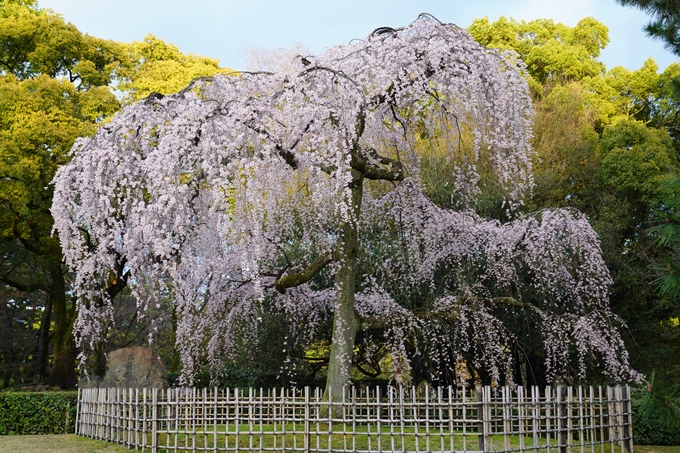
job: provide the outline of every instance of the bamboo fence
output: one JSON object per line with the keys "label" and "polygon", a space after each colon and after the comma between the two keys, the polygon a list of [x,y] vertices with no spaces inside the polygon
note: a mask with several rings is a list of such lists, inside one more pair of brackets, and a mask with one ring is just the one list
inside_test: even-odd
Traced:
{"label": "bamboo fence", "polygon": [[429,388],[347,389],[338,402],[324,397],[322,390],[309,388],[268,390],[257,389],[141,389],[98,388],[79,390],[76,434],[117,443],[144,452],[373,452],[451,452],[614,453],[633,452],[630,391],[628,387],[558,387],[543,388],[478,387],[475,391],[450,388]]}

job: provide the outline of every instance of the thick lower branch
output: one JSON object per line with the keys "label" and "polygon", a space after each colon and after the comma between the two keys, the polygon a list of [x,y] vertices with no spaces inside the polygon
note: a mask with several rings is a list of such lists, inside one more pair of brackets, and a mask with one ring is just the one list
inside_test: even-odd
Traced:
{"label": "thick lower branch", "polygon": [[353,152],[350,164],[353,169],[361,173],[364,178],[372,180],[403,181],[404,177],[404,170],[402,164],[398,161],[380,157],[376,160],[380,162],[390,162],[386,168],[382,168],[368,163],[365,157],[359,152]]}
{"label": "thick lower branch", "polygon": [[287,288],[295,287],[303,284],[312,279],[316,275],[328,264],[333,260],[329,256],[325,254],[321,255],[305,269],[296,273],[289,274],[276,280],[274,286],[279,293],[284,294]]}
{"label": "thick lower branch", "polygon": [[11,277],[5,276],[0,276],[0,282],[1,282],[19,291],[27,292],[31,292],[39,290],[49,291],[49,287],[43,284],[27,283],[12,279]]}
{"label": "thick lower branch", "polygon": [[[460,296],[456,298],[456,305],[460,306],[467,302],[474,300],[485,303],[487,305],[502,305],[521,308],[534,308],[532,304],[521,301],[513,297],[476,298]],[[355,311],[356,315],[361,321],[361,330],[375,329],[382,330],[387,329],[388,325],[384,318],[372,317],[362,317]],[[450,319],[455,320],[459,314],[455,310],[451,312],[439,312],[434,315],[430,312],[424,311],[415,311],[411,312],[413,316],[420,318],[436,316],[440,319]]]}

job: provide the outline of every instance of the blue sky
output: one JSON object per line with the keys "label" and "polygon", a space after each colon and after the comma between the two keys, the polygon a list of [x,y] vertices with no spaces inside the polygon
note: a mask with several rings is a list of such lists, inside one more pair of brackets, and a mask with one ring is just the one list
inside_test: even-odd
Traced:
{"label": "blue sky", "polygon": [[650,19],[640,11],[620,6],[613,0],[388,0],[135,0],[39,0],[39,5],[59,13],[81,30],[98,37],[127,42],[140,39],[149,33],[177,45],[181,50],[220,59],[221,65],[237,69],[244,69],[243,50],[255,46],[268,48],[288,47],[295,43],[305,44],[316,54],[328,47],[364,37],[376,28],[383,26],[400,27],[412,22],[420,12],[428,12],[442,21],[467,27],[473,19],[488,16],[491,21],[504,16],[526,21],[546,17],[573,27],[582,17],[591,16],[606,24],[610,31],[610,43],[600,57],[609,69],[618,65],[637,70],[649,56],[654,58],[662,69],[677,60],[661,43],[647,38],[640,28]]}

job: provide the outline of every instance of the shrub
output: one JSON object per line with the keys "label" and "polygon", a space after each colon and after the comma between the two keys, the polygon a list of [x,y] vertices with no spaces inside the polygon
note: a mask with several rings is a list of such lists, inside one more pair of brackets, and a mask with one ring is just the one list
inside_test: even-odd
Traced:
{"label": "shrub", "polygon": [[633,409],[633,437],[635,445],[639,445],[676,446],[680,445],[680,432],[674,429],[669,429],[664,427],[659,424],[658,420],[654,420],[648,417],[642,416],[639,412]]}
{"label": "shrub", "polygon": [[77,403],[77,392],[6,392],[0,394],[0,435],[54,434],[70,433],[74,432]]}
{"label": "shrub", "polygon": [[[215,386],[219,388],[242,388],[257,387],[259,383],[256,375],[245,368],[236,366],[232,364],[225,364],[213,382],[211,379],[210,371],[206,368],[201,371],[194,376],[193,387],[198,389],[209,388]],[[179,386],[179,373],[171,373],[168,373],[168,380],[170,387],[175,387]]]}

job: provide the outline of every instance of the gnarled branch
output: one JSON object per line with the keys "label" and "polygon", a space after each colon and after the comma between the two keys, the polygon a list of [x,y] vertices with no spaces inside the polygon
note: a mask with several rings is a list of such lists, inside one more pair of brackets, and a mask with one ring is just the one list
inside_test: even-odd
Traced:
{"label": "gnarled branch", "polygon": [[324,254],[322,254],[306,268],[300,272],[289,274],[276,280],[274,286],[279,293],[284,294],[287,288],[295,287],[303,284],[312,279],[316,275],[328,264],[332,261],[331,256]]}

